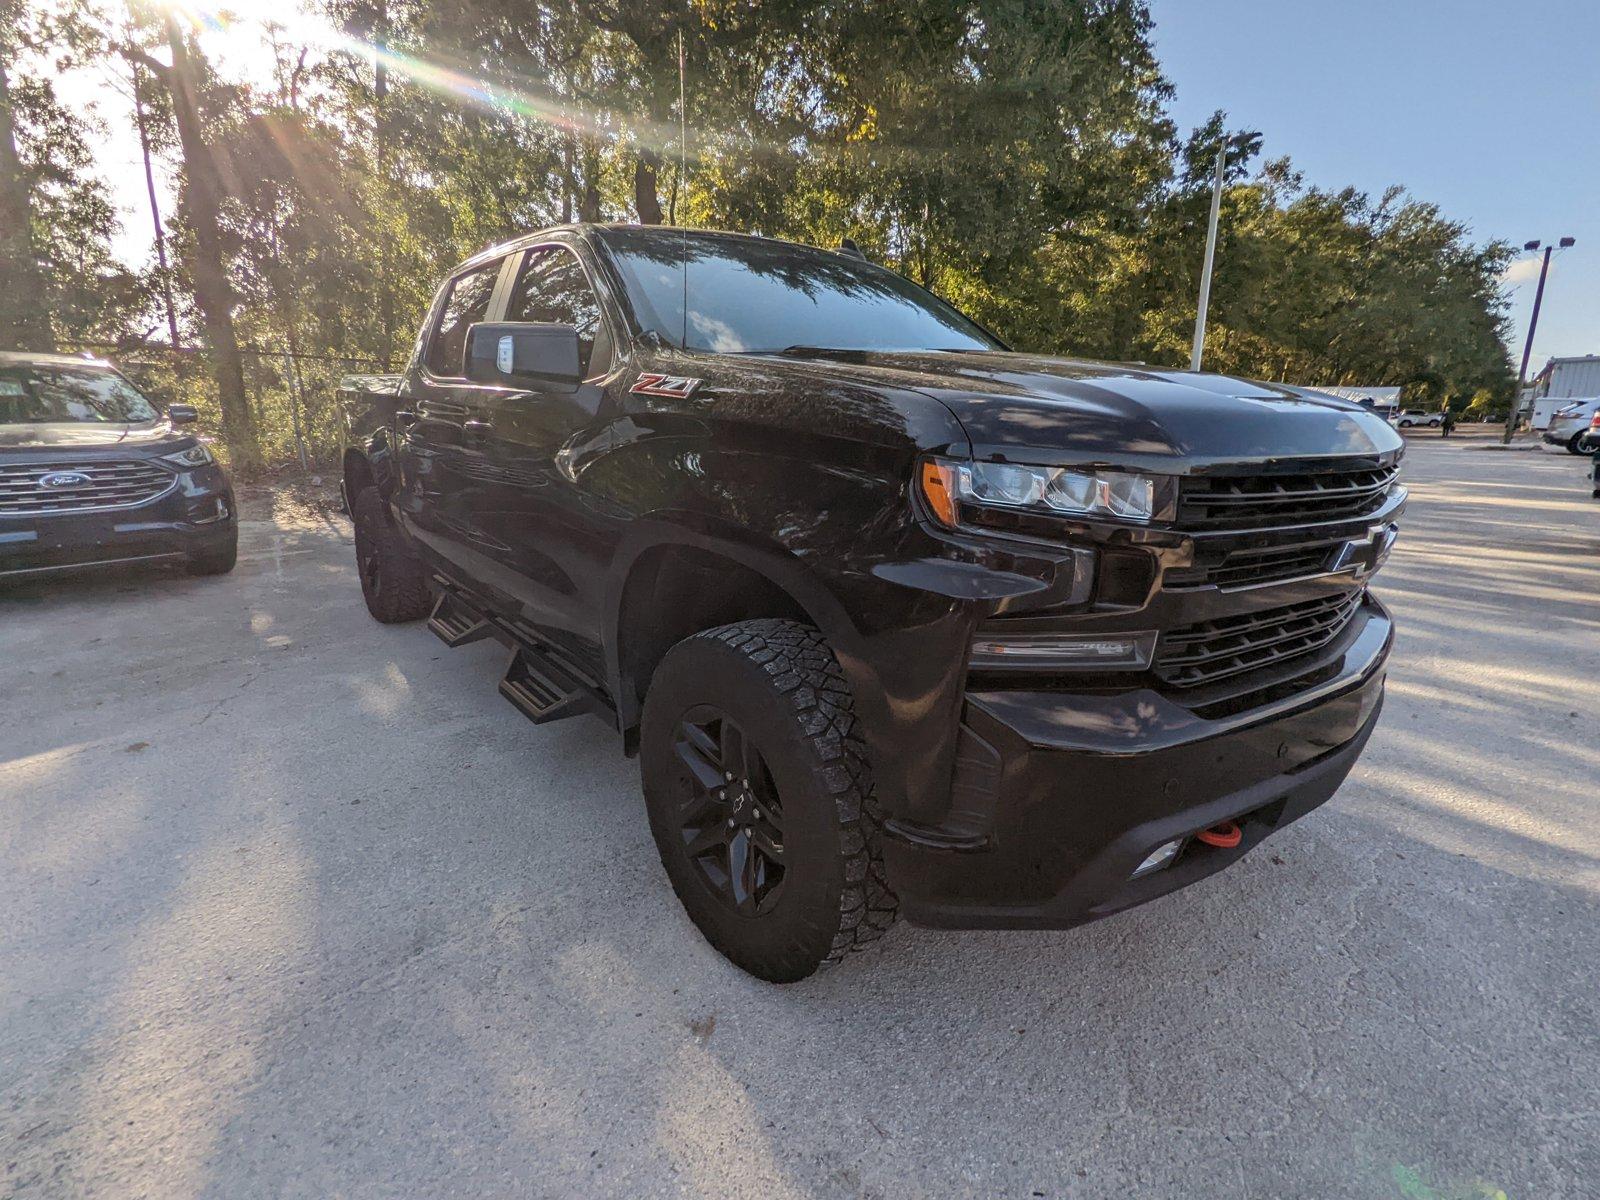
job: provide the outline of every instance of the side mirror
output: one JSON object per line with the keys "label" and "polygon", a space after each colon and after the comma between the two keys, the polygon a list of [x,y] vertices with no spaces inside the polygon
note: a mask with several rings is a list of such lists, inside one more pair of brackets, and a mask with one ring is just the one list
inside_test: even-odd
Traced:
{"label": "side mirror", "polygon": [[172,403],[167,406],[166,413],[168,419],[173,426],[189,425],[198,421],[199,417],[198,411],[194,406],[184,403]]}
{"label": "side mirror", "polygon": [[469,329],[465,358],[465,376],[473,382],[506,386],[529,386],[568,390],[575,389],[582,379],[579,341],[575,328],[569,325],[542,323],[507,322],[476,324]]}

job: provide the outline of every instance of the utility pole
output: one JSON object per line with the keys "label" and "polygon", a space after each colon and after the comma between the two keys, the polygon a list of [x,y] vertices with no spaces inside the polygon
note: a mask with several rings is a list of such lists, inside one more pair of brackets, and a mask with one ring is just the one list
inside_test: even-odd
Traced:
{"label": "utility pole", "polygon": [[[1534,339],[1541,310],[1552,256],[1555,248],[1566,249],[1575,245],[1575,238],[1565,237],[1560,239],[1558,246],[1544,245],[1542,263],[1533,307],[1513,399],[1502,439],[1502,444],[1509,444],[1514,436],[1521,412],[1523,392],[1526,386],[1526,376],[1530,361]],[[1539,251],[1541,243],[1538,239],[1524,244],[1525,251]]]}
{"label": "utility pole", "polygon": [[1218,151],[1215,177],[1210,210],[1207,239],[1190,367],[1191,371],[1197,372],[1201,369],[1219,226],[1221,200],[1223,191],[1226,160],[1226,143]]}
{"label": "utility pole", "polygon": [[379,225],[378,297],[381,359],[385,371],[390,370],[393,348],[395,317],[393,291],[390,282],[392,271],[391,193],[389,188],[387,120],[389,26],[387,3],[379,0],[374,25],[374,169],[378,190],[373,206]]}

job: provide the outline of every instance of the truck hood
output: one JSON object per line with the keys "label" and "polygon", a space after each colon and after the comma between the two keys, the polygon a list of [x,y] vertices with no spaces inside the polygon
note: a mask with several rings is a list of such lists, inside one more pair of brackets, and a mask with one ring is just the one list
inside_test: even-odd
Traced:
{"label": "truck hood", "polygon": [[108,449],[113,447],[131,450],[141,449],[180,437],[164,419],[156,422],[138,424],[73,422],[0,424],[0,451],[13,450]]}
{"label": "truck hood", "polygon": [[1268,385],[1230,377],[1002,352],[796,352],[773,360],[800,358],[861,379],[921,391],[939,400],[956,416],[970,437],[975,457],[1047,464],[1114,464],[1167,474],[1195,473],[1241,463],[1259,466],[1276,459],[1348,459],[1395,461],[1404,441],[1385,421],[1359,406],[1334,398],[1304,398]]}

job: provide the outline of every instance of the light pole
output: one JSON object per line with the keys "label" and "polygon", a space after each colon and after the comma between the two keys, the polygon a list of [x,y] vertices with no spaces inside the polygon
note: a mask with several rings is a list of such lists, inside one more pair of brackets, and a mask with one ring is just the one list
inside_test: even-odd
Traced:
{"label": "light pole", "polygon": [[[1545,245],[1537,289],[1514,396],[1502,440],[1503,444],[1509,444],[1514,435],[1520,414],[1523,394],[1535,334],[1540,313],[1553,251],[1558,248],[1567,249],[1575,245],[1575,238],[1565,237],[1560,239],[1557,246]],[[1538,251],[1542,245],[1538,239],[1524,244],[1525,251]]]}
{"label": "light pole", "polygon": [[1225,141],[1218,153],[1208,225],[1208,231],[1198,304],[1190,367],[1190,371],[1197,372],[1201,369],[1219,226],[1220,210],[1225,178],[1227,149]]}

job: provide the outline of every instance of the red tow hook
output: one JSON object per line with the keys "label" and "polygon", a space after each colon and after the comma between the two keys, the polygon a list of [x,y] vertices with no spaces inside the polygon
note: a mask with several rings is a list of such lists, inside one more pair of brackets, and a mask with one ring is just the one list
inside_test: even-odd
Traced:
{"label": "red tow hook", "polygon": [[1236,822],[1227,821],[1199,832],[1195,836],[1198,841],[1215,848],[1228,849],[1237,847],[1242,842],[1242,830]]}

